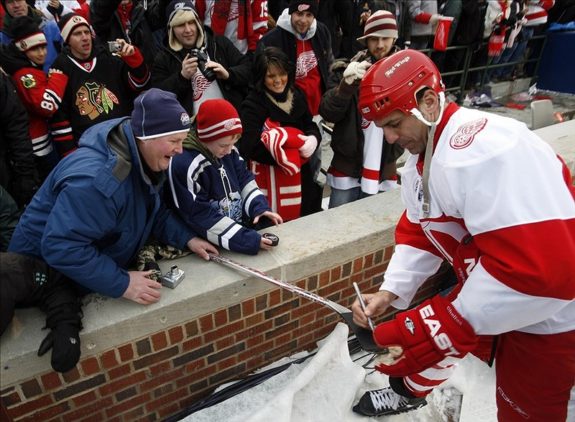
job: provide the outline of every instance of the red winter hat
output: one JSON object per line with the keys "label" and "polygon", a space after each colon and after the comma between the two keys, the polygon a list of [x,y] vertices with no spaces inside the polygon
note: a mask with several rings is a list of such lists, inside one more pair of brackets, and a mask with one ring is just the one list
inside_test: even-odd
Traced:
{"label": "red winter hat", "polygon": [[237,112],[233,105],[224,99],[210,99],[205,101],[200,106],[196,118],[197,129],[198,137],[201,142],[212,142],[229,135],[242,134],[242,126],[241,121]]}

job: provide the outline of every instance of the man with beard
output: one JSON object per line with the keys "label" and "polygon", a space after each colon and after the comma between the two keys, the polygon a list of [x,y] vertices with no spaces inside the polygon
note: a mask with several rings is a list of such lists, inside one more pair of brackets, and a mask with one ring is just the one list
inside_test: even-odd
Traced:
{"label": "man with beard", "polygon": [[369,17],[366,23],[363,36],[357,40],[368,48],[359,52],[348,65],[347,60],[338,60],[333,64],[330,82],[331,88],[325,94],[320,105],[320,114],[326,120],[334,124],[332,137],[330,145],[334,154],[328,173],[327,182],[331,189],[329,207],[333,208],[358,199],[397,187],[396,178],[396,160],[404,152],[402,147],[385,143],[383,131],[373,123],[362,118],[358,108],[358,99],[359,83],[368,68],[377,61],[392,54],[396,49],[395,45],[398,35],[397,25],[393,14],[387,11],[378,11]]}

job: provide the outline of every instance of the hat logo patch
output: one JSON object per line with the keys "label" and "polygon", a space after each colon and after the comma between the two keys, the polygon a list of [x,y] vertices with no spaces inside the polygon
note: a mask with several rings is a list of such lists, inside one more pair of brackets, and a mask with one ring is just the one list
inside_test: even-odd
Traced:
{"label": "hat logo patch", "polygon": [[298,12],[302,12],[306,11],[310,9],[310,5],[306,4],[299,4],[297,8]]}
{"label": "hat logo patch", "polygon": [[180,120],[182,124],[182,126],[188,126],[190,123],[190,119],[188,114],[184,112],[182,114],[181,112]]}
{"label": "hat logo patch", "polygon": [[226,119],[228,120],[224,121],[224,128],[229,131],[230,130],[234,127],[235,121],[234,119]]}
{"label": "hat logo patch", "polygon": [[174,11],[179,10],[181,10],[185,8],[185,3],[183,2],[181,2],[174,5]]}
{"label": "hat logo patch", "polygon": [[79,16],[74,16],[71,18],[73,23],[79,23],[83,21],[83,19]]}

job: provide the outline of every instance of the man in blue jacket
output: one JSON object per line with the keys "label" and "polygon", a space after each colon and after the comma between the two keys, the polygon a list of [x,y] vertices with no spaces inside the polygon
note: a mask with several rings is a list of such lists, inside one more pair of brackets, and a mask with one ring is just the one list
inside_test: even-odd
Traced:
{"label": "man in blue jacket", "polygon": [[[49,176],[26,209],[14,233],[9,246],[10,258],[11,273],[16,274],[30,267],[16,268],[19,255],[41,261],[33,277],[8,277],[1,281],[2,305],[0,334],[8,324],[19,299],[25,299],[26,305],[37,305],[46,310],[46,305],[39,294],[37,303],[30,303],[30,298],[40,290],[44,292],[78,290],[81,294],[90,291],[113,297],[123,297],[141,304],[156,303],[160,298],[161,284],[150,278],[151,271],[128,271],[129,266],[139,250],[150,236],[180,249],[187,247],[208,261],[208,253],[217,253],[216,247],[200,238],[174,214],[165,208],[161,200],[160,192],[171,158],[182,152],[182,144],[190,126],[189,116],[173,94],[157,89],[152,89],[141,94],[136,100],[131,118],[123,118],[106,121],[87,130],[80,139],[79,148],[59,163]],[[52,355],[52,367],[69,371],[79,359],[79,319],[72,316],[80,310],[65,303],[58,307],[50,306],[47,324],[52,329],[54,349]],[[60,336],[58,314],[61,310],[66,316],[63,323],[67,327]],[[68,356],[65,365],[59,355],[69,355],[71,347],[75,361]],[[61,350],[55,349],[62,342]]]}

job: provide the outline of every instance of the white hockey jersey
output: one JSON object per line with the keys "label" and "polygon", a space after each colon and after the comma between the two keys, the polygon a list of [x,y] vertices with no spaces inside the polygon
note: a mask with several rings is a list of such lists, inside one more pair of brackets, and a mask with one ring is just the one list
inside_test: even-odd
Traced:
{"label": "white hockey jersey", "polygon": [[402,173],[402,197],[407,209],[396,228],[396,249],[386,272],[382,288],[399,296],[393,306],[405,310],[423,282],[437,270],[444,259],[452,263],[462,239],[471,234],[479,251],[479,260],[470,259],[464,264],[468,278],[453,304],[479,335],[498,334],[514,330],[537,334],[559,333],[575,330],[575,192],[568,170],[549,145],[528,129],[523,123],[507,118],[450,104],[437,128],[435,147],[430,168],[429,185],[431,210],[427,218],[422,211],[422,184],[423,154],[409,156]]}

